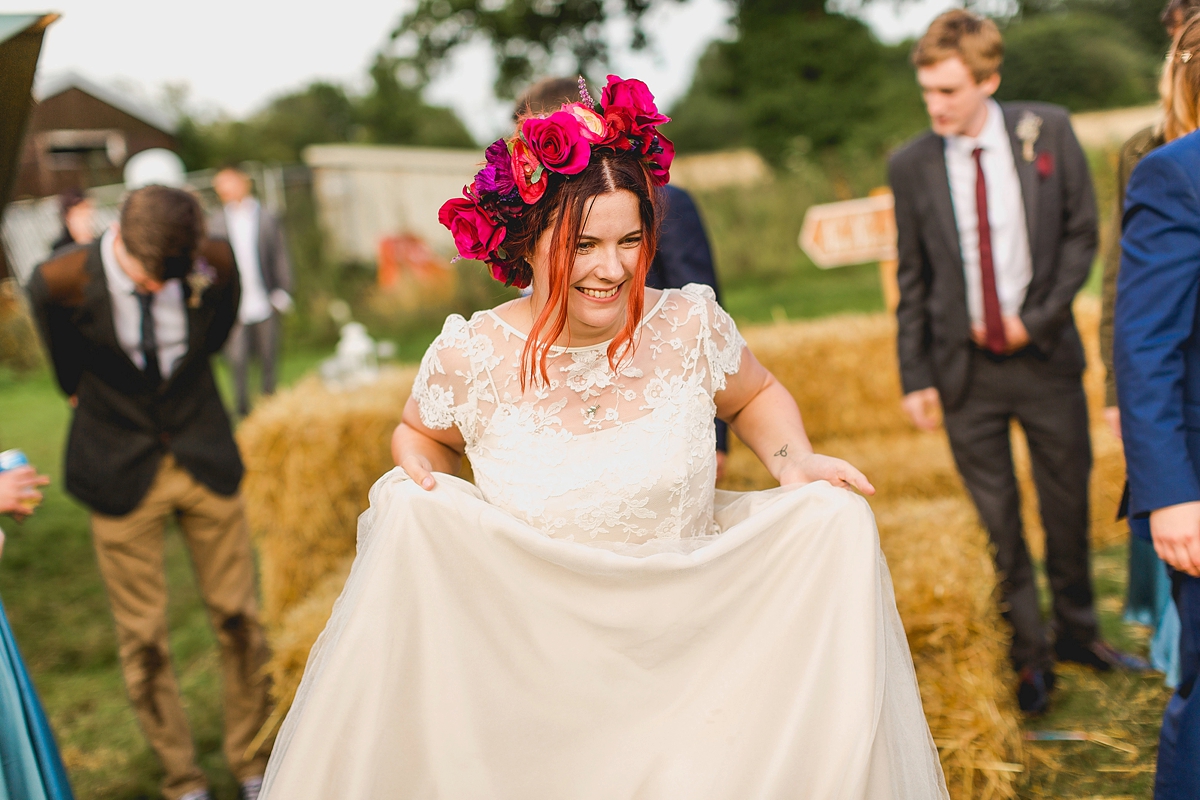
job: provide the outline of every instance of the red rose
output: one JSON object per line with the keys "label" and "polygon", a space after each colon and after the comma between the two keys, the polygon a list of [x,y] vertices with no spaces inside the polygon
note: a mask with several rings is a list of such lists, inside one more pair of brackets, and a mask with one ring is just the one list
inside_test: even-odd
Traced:
{"label": "red rose", "polygon": [[577,174],[585,169],[590,159],[590,146],[583,123],[572,112],[560,110],[544,118],[532,117],[525,120],[522,126],[522,134],[533,154],[546,169],[562,174],[572,175]]}
{"label": "red rose", "polygon": [[675,151],[673,143],[660,133],[648,137],[643,147],[646,160],[646,165],[652,181],[657,187],[667,184],[670,179],[670,167],[674,157]]}
{"label": "red rose", "polygon": [[632,149],[633,145],[630,139],[635,123],[631,109],[623,107],[614,107],[605,111],[606,133],[599,145],[621,151],[626,151]]}
{"label": "red rose", "polygon": [[1047,151],[1043,151],[1038,154],[1036,161],[1036,166],[1039,176],[1044,180],[1054,173],[1054,161],[1053,154]]}
{"label": "red rose", "polygon": [[546,171],[526,143],[520,136],[512,140],[512,171],[517,188],[523,201],[528,204],[536,203],[542,196],[547,188],[548,176]]}
{"label": "red rose", "polygon": [[607,116],[610,110],[620,109],[620,115],[629,119],[630,123],[629,134],[641,137],[651,129],[670,121],[670,118],[659,113],[655,104],[653,95],[642,81],[634,79],[622,79],[614,75],[609,75],[607,84],[602,93],[601,104]]}
{"label": "red rose", "polygon": [[469,197],[460,197],[447,200],[439,210],[438,218],[440,223],[451,231],[458,253],[465,259],[483,260],[503,242],[507,231],[505,227],[496,223],[488,213]]}

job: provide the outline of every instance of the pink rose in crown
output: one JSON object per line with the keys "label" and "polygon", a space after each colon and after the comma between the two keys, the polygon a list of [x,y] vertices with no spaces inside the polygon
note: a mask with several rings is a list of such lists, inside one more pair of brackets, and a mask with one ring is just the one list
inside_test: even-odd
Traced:
{"label": "pink rose in crown", "polygon": [[581,132],[583,136],[589,143],[593,144],[603,141],[607,132],[607,126],[604,118],[599,115],[592,109],[581,103],[573,103],[562,106],[562,110],[574,116],[581,126]]}
{"label": "pink rose in crown", "polygon": [[497,248],[503,241],[507,232],[505,227],[497,224],[495,220],[470,197],[460,197],[447,200],[439,210],[438,218],[440,223],[451,231],[458,253],[464,258],[482,260]]}
{"label": "pink rose in crown", "polygon": [[547,187],[548,175],[524,139],[519,136],[512,141],[512,171],[517,188],[521,198],[526,204],[534,204],[541,198]]}
{"label": "pink rose in crown", "polygon": [[674,157],[675,151],[673,143],[660,133],[648,137],[643,146],[646,157],[646,165],[652,181],[657,187],[667,184],[670,179],[670,167]]}
{"label": "pink rose in crown", "polygon": [[652,93],[642,81],[635,79],[622,79],[614,75],[609,75],[607,84],[602,93],[601,103],[607,118],[610,111],[616,111],[615,116],[628,120],[628,133],[635,136],[642,136],[650,129],[669,122],[670,118],[658,112]]}
{"label": "pink rose in crown", "polygon": [[590,159],[591,150],[586,129],[575,115],[567,111],[560,110],[544,118],[530,117],[523,122],[522,134],[533,154],[545,168],[557,173],[569,175],[577,174],[585,169]]}

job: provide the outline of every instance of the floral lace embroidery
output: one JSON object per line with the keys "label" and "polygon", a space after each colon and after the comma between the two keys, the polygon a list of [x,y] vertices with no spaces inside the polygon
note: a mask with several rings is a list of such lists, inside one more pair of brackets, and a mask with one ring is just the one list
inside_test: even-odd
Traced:
{"label": "floral lace embroidery", "polygon": [[674,538],[711,533],[715,464],[713,435],[714,395],[739,368],[744,343],[731,318],[716,304],[712,288],[693,284],[681,290],[667,290],[643,320],[634,354],[611,369],[604,344],[583,348],[553,348],[548,363],[549,380],[521,390],[518,375],[524,337],[491,311],[478,312],[468,321],[454,314],[424,357],[412,391],[423,423],[433,429],[460,428],[478,485],[487,500],[551,535],[585,542],[601,540],[639,543],[655,538]]}

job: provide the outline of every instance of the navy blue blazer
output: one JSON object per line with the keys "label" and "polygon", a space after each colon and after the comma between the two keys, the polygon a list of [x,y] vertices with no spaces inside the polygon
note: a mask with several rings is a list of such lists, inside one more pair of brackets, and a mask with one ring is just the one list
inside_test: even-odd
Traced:
{"label": "navy blue blazer", "polygon": [[1130,516],[1147,516],[1152,510],[1200,499],[1200,273],[1200,132],[1195,132],[1150,152],[1134,170],[1129,181],[1123,222],[1122,257],[1115,312],[1114,353],[1119,404],[1130,489]]}
{"label": "navy blue blazer", "polygon": [[680,288],[690,283],[701,283],[712,287],[720,300],[712,254],[704,225],[694,202],[687,192],[671,185],[666,185],[662,196],[658,249],[646,278],[646,285],[657,289]]}
{"label": "navy blue blazer", "polygon": [[[658,248],[646,278],[646,285],[655,289],[680,288],[690,283],[700,283],[712,287],[720,303],[720,297],[710,245],[704,225],[693,200],[686,191],[668,184],[660,196],[661,210]],[[716,449],[727,453],[727,426],[722,420],[716,420]]]}

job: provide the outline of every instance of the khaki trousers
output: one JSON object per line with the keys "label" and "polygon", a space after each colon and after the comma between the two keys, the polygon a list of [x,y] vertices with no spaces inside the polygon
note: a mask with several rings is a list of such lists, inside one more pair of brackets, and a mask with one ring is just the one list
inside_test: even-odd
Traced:
{"label": "khaki trousers", "polygon": [[268,683],[262,670],[268,655],[258,615],[253,558],[240,494],[225,498],[202,486],[167,454],[147,495],[135,510],[119,518],[92,513],[93,539],[115,621],[125,684],[140,726],[166,771],[162,794],[172,800],[208,784],[196,761],[195,750],[169,654],[167,623],[167,589],[164,568],[164,532],[167,515],[176,515],[189,550],[198,585],[219,642],[224,700],[224,755],[238,781],[264,774],[268,749],[247,759],[244,753],[267,717]]}

